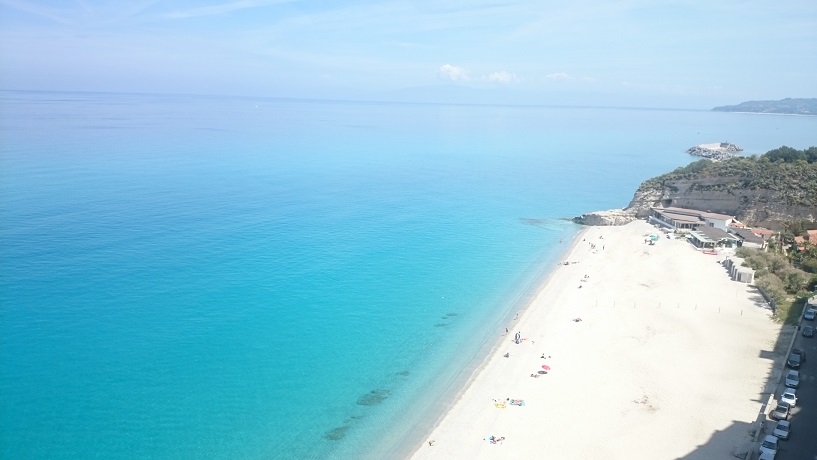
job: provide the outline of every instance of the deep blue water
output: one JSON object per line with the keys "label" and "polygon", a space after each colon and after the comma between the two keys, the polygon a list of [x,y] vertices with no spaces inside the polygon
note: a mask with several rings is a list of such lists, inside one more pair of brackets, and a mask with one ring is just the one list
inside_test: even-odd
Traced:
{"label": "deep blue water", "polygon": [[424,105],[179,96],[61,93],[0,92],[0,451],[4,458],[351,458],[388,456],[432,421],[469,368],[475,366],[578,229],[557,218],[626,205],[640,181],[691,161],[683,151],[694,144],[729,140],[744,147],[747,153],[761,153],[784,144],[799,148],[817,145],[817,117],[764,116],[693,111],[619,109]]}

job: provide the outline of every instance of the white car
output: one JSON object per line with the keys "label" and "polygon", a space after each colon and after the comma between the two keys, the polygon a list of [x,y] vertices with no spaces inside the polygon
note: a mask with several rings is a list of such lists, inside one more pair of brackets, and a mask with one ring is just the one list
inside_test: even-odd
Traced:
{"label": "white car", "polygon": [[788,403],[791,407],[795,407],[797,401],[796,390],[793,388],[786,388],[781,396],[780,401]]}
{"label": "white car", "polygon": [[804,315],[804,319],[813,321],[817,315],[817,310],[813,309],[814,308],[810,308],[808,309],[807,309]]}
{"label": "white car", "polygon": [[798,388],[799,386],[800,379],[799,375],[799,371],[793,370],[789,370],[786,376],[785,382],[785,386],[791,388]]}
{"label": "white car", "polygon": [[775,460],[775,454],[767,452],[760,454],[760,457],[759,455],[758,460]]}
{"label": "white car", "polygon": [[778,437],[771,435],[766,435],[763,440],[761,444],[759,451],[762,457],[764,454],[771,455],[771,459],[776,455],[778,448]]}
{"label": "white car", "polygon": [[773,432],[773,435],[779,438],[784,440],[788,439],[790,431],[790,422],[786,420],[779,420],[776,425]]}
{"label": "white car", "polygon": [[779,402],[774,409],[769,415],[771,419],[778,420],[784,420],[788,419],[789,414],[790,410],[790,405],[784,402]]}

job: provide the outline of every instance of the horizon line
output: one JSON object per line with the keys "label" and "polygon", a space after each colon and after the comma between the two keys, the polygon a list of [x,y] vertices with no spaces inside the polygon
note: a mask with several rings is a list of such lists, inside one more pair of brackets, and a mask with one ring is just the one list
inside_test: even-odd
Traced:
{"label": "horizon line", "polygon": [[130,95],[149,96],[177,96],[246,99],[272,99],[309,102],[333,102],[356,103],[383,104],[426,105],[469,106],[499,107],[544,108],[611,109],[630,110],[690,111],[695,112],[709,112],[713,109],[693,108],[662,107],[599,105],[544,104],[540,103],[523,104],[515,103],[460,102],[443,102],[413,101],[386,99],[323,98],[272,96],[255,96],[222,94],[146,92],[134,91],[107,91],[22,89],[0,88],[0,92],[39,93],[84,94]]}

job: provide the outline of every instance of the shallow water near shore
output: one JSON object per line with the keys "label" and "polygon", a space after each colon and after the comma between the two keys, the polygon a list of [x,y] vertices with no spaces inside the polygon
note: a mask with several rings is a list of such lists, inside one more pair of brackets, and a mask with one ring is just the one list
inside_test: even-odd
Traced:
{"label": "shallow water near shore", "polygon": [[784,144],[798,148],[817,145],[817,117],[779,117],[695,111],[571,108],[423,105],[239,98],[63,93],[0,92],[0,245],[3,249],[0,276],[0,392],[0,444],[9,458],[358,458],[405,450],[401,444],[442,411],[441,395],[451,394],[529,296],[578,228],[558,218],[626,205],[640,181],[693,160],[682,152],[693,145],[724,140],[741,145],[747,153],[761,153]]}

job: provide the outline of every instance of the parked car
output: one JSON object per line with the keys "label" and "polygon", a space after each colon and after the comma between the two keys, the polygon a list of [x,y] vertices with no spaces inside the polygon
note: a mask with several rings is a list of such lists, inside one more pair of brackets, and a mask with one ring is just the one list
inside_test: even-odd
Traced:
{"label": "parked car", "polygon": [[802,330],[802,336],[810,338],[814,337],[814,333],[815,331],[813,327],[811,326],[804,326]]}
{"label": "parked car", "polygon": [[806,353],[803,349],[793,348],[791,352],[793,354],[799,355],[801,359],[801,363],[805,364],[806,360]]}
{"label": "parked car", "polygon": [[795,369],[799,369],[801,366],[801,358],[799,354],[796,354],[792,353],[787,360],[786,364],[788,368]]}
{"label": "parked car", "polygon": [[813,309],[814,308],[810,308],[808,309],[807,309],[804,315],[804,319],[811,321],[815,320],[815,317],[817,317],[817,310]]}
{"label": "parked car", "polygon": [[791,407],[795,407],[797,402],[796,389],[792,388],[786,388],[783,392],[779,401],[788,403]]}
{"label": "parked car", "polygon": [[763,440],[760,447],[760,453],[761,455],[765,453],[770,454],[774,457],[778,450],[779,445],[778,438],[772,435],[766,435]]}
{"label": "parked car", "polygon": [[798,388],[800,382],[799,371],[793,370],[789,370],[786,376],[785,381],[785,386],[791,388]]}
{"label": "parked car", "polygon": [[774,428],[773,435],[781,439],[786,440],[789,438],[790,430],[790,422],[786,420],[779,420]]}
{"label": "parked car", "polygon": [[784,402],[779,402],[774,409],[770,414],[770,417],[775,420],[787,420],[789,415],[790,407],[788,403]]}
{"label": "parked car", "polygon": [[766,452],[759,454],[758,460],[775,460],[775,453]]}

